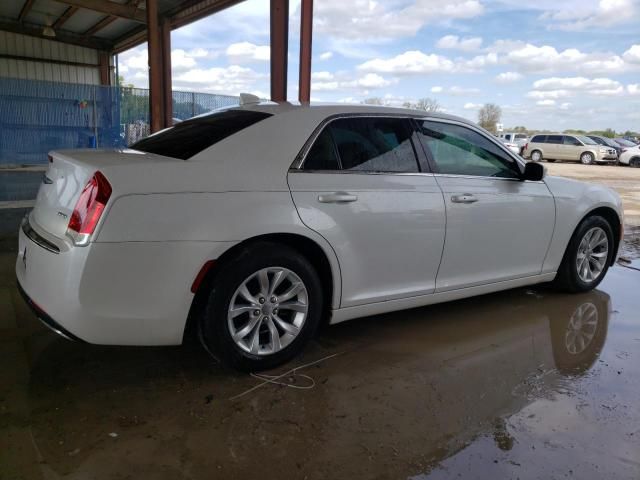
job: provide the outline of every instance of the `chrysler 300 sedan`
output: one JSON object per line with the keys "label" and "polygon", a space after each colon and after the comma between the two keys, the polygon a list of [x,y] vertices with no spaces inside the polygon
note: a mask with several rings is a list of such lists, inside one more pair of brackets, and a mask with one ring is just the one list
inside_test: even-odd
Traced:
{"label": "chrysler 300 sedan", "polygon": [[572,293],[596,288],[615,259],[622,234],[622,209],[619,197],[606,187],[546,176],[543,164],[525,162],[487,132],[466,120],[448,115],[384,107],[249,103],[191,119],[151,136],[124,150],[74,150],[53,152],[34,207],[21,224],[16,272],[21,292],[42,321],[65,337],[97,344],[140,345],[178,345],[194,325],[208,351],[243,371],[270,368],[287,361],[302,350],[321,322],[337,323],[350,319],[546,282]]}

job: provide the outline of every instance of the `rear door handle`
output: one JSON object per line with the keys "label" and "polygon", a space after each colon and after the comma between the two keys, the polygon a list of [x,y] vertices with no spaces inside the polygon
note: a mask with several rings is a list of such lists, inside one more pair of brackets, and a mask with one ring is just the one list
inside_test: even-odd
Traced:
{"label": "rear door handle", "polygon": [[458,203],[469,204],[477,202],[478,200],[474,195],[470,194],[463,194],[461,195],[455,195],[451,197],[451,201],[454,203]]}
{"label": "rear door handle", "polygon": [[320,203],[348,203],[357,201],[358,197],[354,195],[344,192],[334,192],[336,193],[325,194],[317,196]]}

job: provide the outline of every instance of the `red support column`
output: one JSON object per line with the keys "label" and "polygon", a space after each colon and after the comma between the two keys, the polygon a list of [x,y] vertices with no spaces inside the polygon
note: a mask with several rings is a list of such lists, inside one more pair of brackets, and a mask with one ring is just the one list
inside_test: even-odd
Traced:
{"label": "red support column", "polygon": [[271,54],[270,65],[271,99],[274,101],[287,101],[287,72],[288,64],[287,60],[288,48],[288,32],[289,0],[270,0],[270,42]]}
{"label": "red support column", "polygon": [[172,78],[171,55],[171,27],[169,19],[164,19],[161,26],[162,46],[162,64],[163,82],[162,80],[164,111],[164,128],[171,127],[173,123],[172,116],[173,99],[172,94]]}
{"label": "red support column", "polygon": [[312,37],[313,15],[313,0],[301,0],[300,47],[299,76],[299,102],[306,103],[310,102],[311,67],[312,61]]}
{"label": "red support column", "polygon": [[111,85],[111,74],[110,59],[111,55],[107,52],[102,51],[98,53],[99,66],[100,84],[105,86]]}
{"label": "red support column", "polygon": [[150,127],[152,133],[162,129],[164,122],[164,100],[162,90],[162,79],[163,81],[161,42],[158,14],[157,0],[146,0],[147,26],[148,48],[149,81]]}

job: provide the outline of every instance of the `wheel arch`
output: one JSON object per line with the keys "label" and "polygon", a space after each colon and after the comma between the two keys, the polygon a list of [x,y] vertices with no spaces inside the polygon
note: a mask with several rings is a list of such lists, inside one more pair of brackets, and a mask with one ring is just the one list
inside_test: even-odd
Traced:
{"label": "wheel arch", "polygon": [[203,267],[204,275],[200,281],[192,302],[186,322],[183,340],[197,334],[197,326],[206,306],[208,294],[212,287],[222,266],[231,259],[241,254],[248,246],[260,242],[269,242],[287,246],[295,250],[306,258],[317,271],[321,281],[324,293],[324,303],[323,319],[329,324],[330,311],[338,306],[341,289],[339,266],[336,258],[333,263],[330,256],[318,242],[306,236],[296,233],[268,233],[246,239],[230,248],[214,261],[208,262]]}
{"label": "wheel arch", "polygon": [[[599,206],[587,212],[580,220],[574,229],[572,236],[580,224],[587,218],[594,216],[601,216],[610,224],[613,232],[614,240],[614,252],[618,252],[619,247],[622,240],[623,231],[622,230],[623,226],[622,221],[615,209],[607,206]],[[612,266],[616,260],[616,256],[614,255],[610,264]]]}

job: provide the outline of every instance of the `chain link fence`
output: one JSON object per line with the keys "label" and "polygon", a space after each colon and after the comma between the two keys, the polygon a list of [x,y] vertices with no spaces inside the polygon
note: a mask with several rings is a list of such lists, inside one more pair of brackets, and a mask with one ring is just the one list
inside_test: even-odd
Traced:
{"label": "chain link fence", "polygon": [[[74,84],[7,78],[0,78],[0,169],[46,164],[49,150],[80,148],[110,148],[127,146],[149,134],[149,89]],[[175,123],[218,108],[239,104],[238,97],[205,93],[173,91],[173,114]]]}

